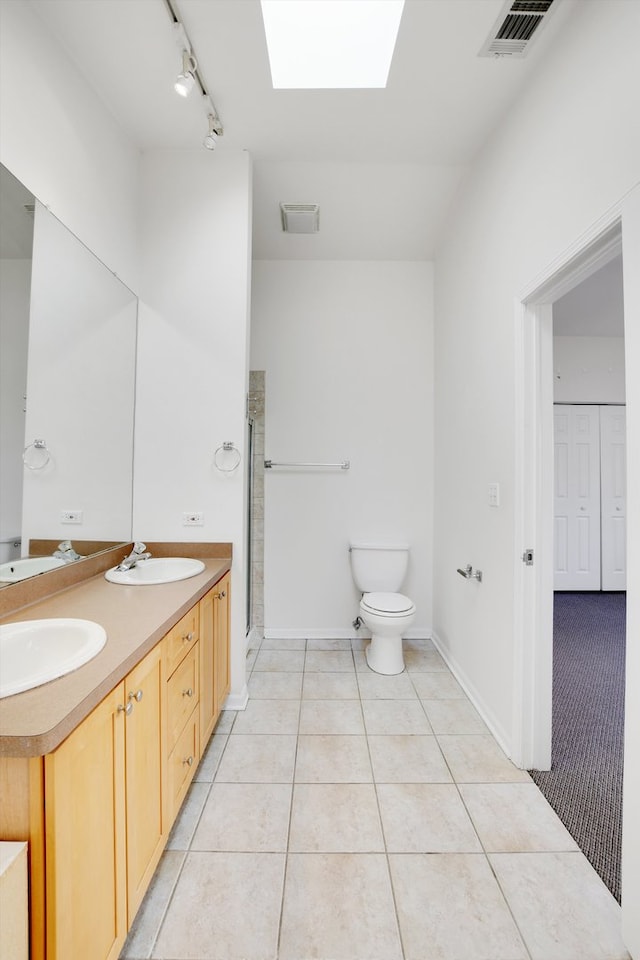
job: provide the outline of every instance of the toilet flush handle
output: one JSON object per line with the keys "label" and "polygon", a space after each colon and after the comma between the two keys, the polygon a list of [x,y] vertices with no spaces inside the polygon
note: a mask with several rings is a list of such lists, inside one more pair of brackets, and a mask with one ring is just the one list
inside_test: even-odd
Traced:
{"label": "toilet flush handle", "polygon": [[464,578],[468,580],[474,579],[478,581],[478,582],[482,582],[482,571],[480,570],[473,571],[473,568],[471,564],[469,564],[463,569],[457,567],[457,572]]}

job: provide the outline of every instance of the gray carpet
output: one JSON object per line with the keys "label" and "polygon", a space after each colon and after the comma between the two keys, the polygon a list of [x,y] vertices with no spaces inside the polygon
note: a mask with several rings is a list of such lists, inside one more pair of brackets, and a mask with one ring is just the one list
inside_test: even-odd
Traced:
{"label": "gray carpet", "polygon": [[553,708],[552,771],[529,771],[531,776],[616,899],[620,902],[620,871],[622,802],[626,593],[555,593],[554,608]]}

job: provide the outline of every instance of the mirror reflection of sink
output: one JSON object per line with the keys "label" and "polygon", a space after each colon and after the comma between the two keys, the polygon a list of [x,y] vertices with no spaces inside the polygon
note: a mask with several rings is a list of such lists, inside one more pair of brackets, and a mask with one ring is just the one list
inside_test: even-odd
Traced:
{"label": "mirror reflection of sink", "polygon": [[110,582],[127,585],[150,585],[167,583],[190,578],[200,573],[205,569],[205,565],[202,561],[190,558],[174,557],[151,557],[151,558],[139,561],[127,571],[121,571],[114,567],[105,573],[105,578]]}
{"label": "mirror reflection of sink", "polygon": [[89,661],[104,647],[107,637],[103,627],[92,621],[70,618],[39,619],[0,625],[0,699],[35,687],[62,676],[76,669]]}
{"label": "mirror reflection of sink", "polygon": [[63,560],[53,557],[34,557],[30,558],[18,559],[6,562],[0,565],[0,583],[14,583],[65,565]]}

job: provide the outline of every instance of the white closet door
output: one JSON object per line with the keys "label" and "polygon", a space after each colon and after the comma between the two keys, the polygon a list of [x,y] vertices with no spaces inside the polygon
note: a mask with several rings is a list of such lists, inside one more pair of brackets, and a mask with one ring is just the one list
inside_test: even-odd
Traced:
{"label": "white closet door", "polygon": [[602,517],[601,542],[601,568],[602,590],[626,590],[626,522],[625,455],[626,429],[625,406],[612,406],[600,407],[601,459],[601,495]]}
{"label": "white closet door", "polygon": [[554,405],[554,589],[559,590],[600,590],[601,581],[600,556],[600,422],[598,407],[586,405]]}

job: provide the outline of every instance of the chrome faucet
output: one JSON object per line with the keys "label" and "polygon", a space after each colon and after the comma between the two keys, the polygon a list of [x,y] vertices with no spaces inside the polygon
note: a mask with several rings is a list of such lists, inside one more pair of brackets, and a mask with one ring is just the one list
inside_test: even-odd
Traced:
{"label": "chrome faucet", "polygon": [[83,558],[75,551],[70,540],[65,540],[60,543],[53,554],[53,558],[61,559],[66,563],[75,561]]}
{"label": "chrome faucet", "polygon": [[151,552],[146,552],[146,545],[142,542],[135,542],[129,556],[123,559],[123,560],[115,569],[119,571],[127,571],[134,567],[139,561],[145,560],[151,558]]}

